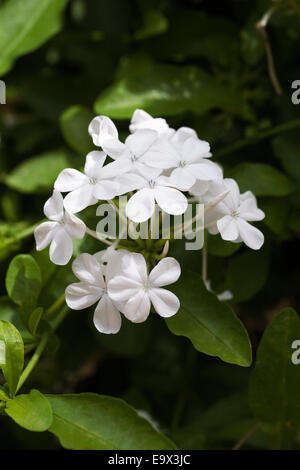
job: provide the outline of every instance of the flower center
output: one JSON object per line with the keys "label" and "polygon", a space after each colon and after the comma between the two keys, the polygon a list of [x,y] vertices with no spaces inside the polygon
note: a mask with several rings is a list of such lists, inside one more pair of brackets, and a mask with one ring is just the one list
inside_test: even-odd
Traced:
{"label": "flower center", "polygon": [[146,292],[147,291],[151,288],[151,284],[149,280],[147,278],[147,280],[143,282],[143,288]]}
{"label": "flower center", "polygon": [[231,214],[231,216],[235,218],[239,216],[239,212],[237,211],[233,211]]}
{"label": "flower center", "polygon": [[154,188],[155,184],[155,180],[151,179],[148,181],[150,188]]}
{"label": "flower center", "polygon": [[138,159],[136,155],[132,154],[131,155],[131,160],[132,162],[136,162]]}
{"label": "flower center", "polygon": [[97,178],[95,177],[91,177],[89,180],[90,184],[94,185],[97,184]]}
{"label": "flower center", "polygon": [[186,164],[186,162],[184,161],[180,161],[179,165],[180,167],[184,167]]}

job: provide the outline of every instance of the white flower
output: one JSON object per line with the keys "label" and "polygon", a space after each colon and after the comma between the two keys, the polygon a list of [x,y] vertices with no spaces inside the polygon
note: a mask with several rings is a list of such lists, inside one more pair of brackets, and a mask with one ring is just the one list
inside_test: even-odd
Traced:
{"label": "white flower", "polygon": [[71,213],[77,213],[89,206],[95,204],[99,200],[108,200],[112,199],[118,194],[120,187],[119,183],[112,178],[123,172],[127,171],[126,162],[122,161],[118,162],[113,162],[103,166],[106,158],[105,152],[93,151],[87,155],[83,174],[75,169],[68,168],[62,171],[58,176],[55,182],[54,186],[56,190],[69,193],[64,200],[64,206],[67,211]]}
{"label": "white flower", "polygon": [[165,258],[156,265],[148,275],[145,259],[142,254],[136,253],[129,253],[122,258],[122,272],[111,279],[108,283],[108,294],[112,300],[121,304],[120,309],[125,316],[131,321],[137,323],[144,322],[150,314],[151,303],[158,314],[163,317],[170,317],[177,313],[180,303],[176,295],[168,290],[161,288],[177,281],[181,272],[179,263],[173,258]]}
{"label": "white flower", "polygon": [[105,116],[97,116],[89,123],[88,131],[91,136],[93,140],[94,145],[98,146],[102,146],[103,143],[111,139],[118,139],[118,132],[116,127],[111,119]]}
{"label": "white flower", "polygon": [[[215,198],[218,192],[220,194],[226,190],[230,193],[225,197],[223,201],[209,211],[209,220],[215,219],[216,223],[212,230],[214,232],[220,232],[222,239],[238,243],[242,241],[249,247],[256,250],[261,248],[264,242],[264,235],[256,228],[247,222],[258,221],[263,219],[265,215],[263,211],[258,208],[256,199],[252,192],[248,191],[241,195],[237,183],[232,179],[224,179],[222,184],[215,184],[210,187],[209,196],[204,195],[203,200],[208,204],[212,199],[212,193]],[[204,224],[208,223],[207,217]]]}
{"label": "white flower", "polygon": [[209,143],[199,139],[196,133],[193,129],[182,127],[169,138],[162,137],[156,140],[147,154],[147,156],[152,166],[159,168],[173,168],[170,177],[170,181],[173,186],[184,191],[188,190],[195,184],[197,180],[205,181],[209,181],[222,178],[222,171],[220,167],[213,162],[206,159],[211,156]]}
{"label": "white flower", "polygon": [[60,265],[64,265],[68,263],[72,256],[73,252],[73,245],[72,238],[78,239],[82,239],[85,233],[86,229],[85,223],[75,216],[66,212],[64,214],[63,202],[63,198],[59,191],[54,190],[52,197],[48,199],[44,206],[44,213],[50,220],[50,222],[44,222],[36,228],[34,234],[38,251],[41,251],[51,243],[49,253],[51,261],[55,264]]}
{"label": "white flower", "polygon": [[106,272],[106,281],[104,280],[103,257],[103,251],[98,254],[92,255],[86,253],[82,254],[73,262],[72,269],[74,273],[80,282],[69,285],[66,289],[66,303],[71,309],[80,310],[87,308],[97,303],[93,319],[95,326],[100,333],[111,334],[115,334],[120,330],[121,324],[121,316],[119,311],[108,295],[106,283],[109,278],[108,268],[114,276],[124,252],[118,252],[110,251],[111,256],[104,259],[107,261]]}
{"label": "white flower", "polygon": [[157,131],[160,136],[171,136],[175,132],[174,129],[170,128],[165,119],[161,118],[154,118],[149,114],[143,110],[137,109],[133,114],[129,128],[131,133],[135,132],[142,129],[149,129]]}
{"label": "white flower", "polygon": [[[216,295],[219,301],[227,301],[232,299],[233,298],[233,294],[230,290],[226,290]],[[214,293],[213,289],[211,287],[211,282],[210,280],[206,280],[205,283],[206,287],[209,292]]]}
{"label": "white flower", "polygon": [[170,182],[166,176],[160,176],[161,170],[148,169],[147,171],[142,174],[136,174],[124,176],[126,180],[131,176],[132,189],[140,189],[131,197],[126,206],[126,214],[129,219],[136,223],[141,223],[146,221],[153,215],[155,208],[155,201],[164,212],[174,215],[179,215],[185,212],[188,205],[187,198],[179,190],[172,188]]}

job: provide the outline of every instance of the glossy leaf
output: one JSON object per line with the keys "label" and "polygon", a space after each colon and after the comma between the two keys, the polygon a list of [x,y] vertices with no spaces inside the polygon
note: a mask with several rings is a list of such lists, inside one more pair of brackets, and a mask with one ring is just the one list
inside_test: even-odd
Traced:
{"label": "glossy leaf", "polygon": [[218,300],[216,296],[208,291],[204,285],[200,275],[192,272],[187,271],[182,273],[181,278],[174,286],[172,290],[179,298],[181,306],[179,312],[172,317],[166,320],[168,326],[172,333],[178,335],[187,337],[198,351],[202,352],[209,355],[218,357],[224,361],[246,367],[251,364],[251,345],[245,328],[233,311],[228,305]]}
{"label": "glossy leaf", "polygon": [[139,416],[133,408],[120,399],[91,393],[81,393],[83,394],[57,395],[46,395],[53,409],[53,423],[49,430],[58,437],[63,447],[78,450],[117,450],[176,449],[175,445],[165,436],[152,427],[150,423]]}
{"label": "glossy leaf", "polygon": [[296,360],[299,356],[299,348],[293,348],[294,340],[300,340],[300,318],[292,308],[286,308],[277,315],[267,327],[258,348],[255,368],[252,375],[250,386],[250,404],[258,420],[274,425],[275,443],[275,448],[293,448],[292,443],[295,439],[300,426],[300,410],[299,393],[300,383],[299,362],[293,363],[293,354]]}
{"label": "glossy leaf", "polygon": [[67,152],[58,149],[27,159],[15,168],[12,171],[5,179],[6,184],[12,188],[22,193],[37,194],[44,193],[49,194],[54,185],[55,180],[61,170],[70,166],[70,157]]}
{"label": "glossy leaf", "polygon": [[24,347],[22,338],[18,330],[8,321],[0,320],[0,339],[4,344],[5,362],[0,363],[0,367],[2,371],[9,388],[11,396],[15,394],[20,376],[23,369],[24,359]]}
{"label": "glossy leaf", "polygon": [[34,50],[59,31],[62,23],[62,13],[66,4],[67,0],[39,0],[37,3],[36,0],[11,0],[2,4],[0,10],[0,48],[1,52],[0,65],[0,74],[2,75],[10,69],[16,58]]}
{"label": "glossy leaf", "polygon": [[40,268],[32,256],[20,254],[15,257],[11,262],[8,269],[6,277],[6,288],[9,296],[14,302],[20,306],[21,314],[23,322],[27,327],[29,317],[33,310],[35,309],[41,288],[42,282]]}
{"label": "glossy leaf", "polygon": [[89,109],[82,106],[72,106],[63,113],[60,118],[60,124],[63,136],[72,149],[80,154],[84,155],[94,149],[94,146],[91,138],[88,133],[88,127],[90,123],[94,116],[92,112]]}
{"label": "glossy leaf", "polygon": [[135,108],[141,108],[154,115],[175,115],[189,110],[201,114],[211,109],[220,109],[247,119],[252,119],[252,114],[247,104],[238,93],[216,82],[213,77],[202,70],[192,66],[180,67],[168,65],[156,65],[146,59],[135,58],[125,60],[123,66],[119,73],[119,79],[99,96],[95,104],[95,112],[106,115],[112,118],[121,119],[131,118]]}
{"label": "glossy leaf", "polygon": [[53,418],[51,405],[45,396],[37,390],[31,390],[29,394],[18,395],[12,399],[7,401],[5,410],[6,414],[12,418],[18,425],[30,431],[41,432],[45,431],[52,425]]}
{"label": "glossy leaf", "polygon": [[227,175],[228,176],[235,179],[239,185],[241,192],[244,192],[250,189],[256,196],[285,196],[290,194],[295,190],[293,183],[285,174],[268,164],[252,163],[244,162],[233,168]]}

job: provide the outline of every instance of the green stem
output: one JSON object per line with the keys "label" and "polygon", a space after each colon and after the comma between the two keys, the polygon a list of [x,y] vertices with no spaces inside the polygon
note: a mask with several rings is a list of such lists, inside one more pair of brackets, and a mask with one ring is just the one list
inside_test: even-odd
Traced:
{"label": "green stem", "polygon": [[5,246],[8,246],[20,240],[29,236],[33,233],[37,226],[38,226],[44,221],[39,221],[39,222],[25,229],[16,235],[12,237],[7,239],[4,243]]}
{"label": "green stem", "polygon": [[69,310],[66,305],[55,319],[52,324],[52,331],[44,335],[35,351],[27,365],[23,371],[20,377],[17,388],[17,393],[33,370],[38,362],[47,344],[50,334],[55,331],[64,319]]}
{"label": "green stem", "polygon": [[256,135],[256,136],[249,138],[242,139],[237,141],[232,144],[214,152],[214,156],[218,158],[234,152],[250,145],[252,145],[259,141],[278,134],[288,131],[295,128],[300,127],[300,119],[296,119],[286,123],[276,126],[271,129]]}
{"label": "green stem", "polygon": [[46,316],[50,317],[51,316],[64,304],[65,300],[65,294],[62,294],[49,308],[46,313]]}

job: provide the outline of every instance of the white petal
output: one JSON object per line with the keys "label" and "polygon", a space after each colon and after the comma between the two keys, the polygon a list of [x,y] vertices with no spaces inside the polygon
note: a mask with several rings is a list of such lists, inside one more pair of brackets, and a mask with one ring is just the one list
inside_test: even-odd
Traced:
{"label": "white petal", "polygon": [[56,230],[59,226],[57,222],[44,222],[37,227],[34,232],[34,235],[36,243],[36,247],[37,251],[40,251],[47,247],[52,240],[55,234]]}
{"label": "white petal", "polygon": [[177,150],[165,136],[157,139],[154,143],[142,157],[140,157],[140,161],[150,166],[155,168],[166,169],[170,168],[175,167],[180,163],[181,157]]}
{"label": "white petal", "polygon": [[132,165],[129,159],[125,158],[121,158],[117,160],[108,164],[101,168],[102,169],[98,172],[98,176],[102,179],[110,179],[120,175],[128,171],[132,168]]}
{"label": "white petal", "polygon": [[90,184],[86,184],[71,192],[65,197],[64,202],[64,206],[67,212],[72,213],[70,214],[76,213],[81,211],[87,207],[95,203],[96,201],[93,195],[93,191],[95,187],[95,185]]}
{"label": "white petal", "polygon": [[197,134],[194,130],[194,129],[187,127],[181,127],[174,133],[170,140],[171,140],[172,144],[181,151],[183,147],[186,140],[191,137],[196,138],[197,138]]}
{"label": "white petal", "polygon": [[122,270],[126,277],[137,282],[141,284],[147,282],[148,278],[148,274],[147,265],[145,259],[143,255],[139,253],[128,253],[127,255],[122,257]]}
{"label": "white petal", "polygon": [[248,221],[258,221],[262,220],[265,216],[264,212],[260,209],[257,206],[256,200],[254,196],[253,194],[253,196],[246,199],[241,202],[238,212],[242,218]]}
{"label": "white petal", "polygon": [[160,261],[152,270],[149,276],[149,280],[151,284],[156,287],[160,287],[165,286],[171,284],[175,282],[179,279],[181,272],[180,263],[174,258],[170,257],[166,257]]}
{"label": "white petal", "polygon": [[195,163],[188,166],[188,169],[197,179],[211,181],[209,180],[221,179],[222,177],[222,171],[220,167],[216,164],[213,162],[203,159],[199,163]]}
{"label": "white petal", "polygon": [[103,277],[102,270],[101,266],[96,257],[87,253],[83,253],[76,258],[72,264],[72,268],[73,272],[77,278],[81,281],[91,284],[96,285],[104,289],[105,287],[105,283]]}
{"label": "white petal", "polygon": [[111,138],[113,139],[109,139],[105,140],[102,144],[102,147],[106,154],[110,156],[111,158],[115,159],[122,158],[127,155],[129,154],[129,150],[127,149],[126,145],[117,139]]}
{"label": "white petal", "polygon": [[183,147],[182,153],[183,157],[184,160],[191,163],[195,162],[209,154],[210,148],[210,146],[208,142],[193,137],[189,137],[189,138],[185,140]]}
{"label": "white petal", "polygon": [[229,195],[224,199],[224,203],[227,205],[231,212],[232,211],[236,211],[240,203],[240,193],[238,185],[235,180],[228,178],[223,179],[223,183],[228,191],[230,191]]}
{"label": "white petal", "polygon": [[140,283],[134,279],[129,278],[121,275],[117,275],[111,279],[108,283],[107,289],[109,296],[113,301],[120,302],[127,301],[138,292],[141,288]]}
{"label": "white petal", "polygon": [[246,245],[252,249],[256,250],[260,249],[264,242],[264,236],[262,232],[247,222],[240,218],[237,219],[237,220],[240,236]]}
{"label": "white petal", "polygon": [[217,226],[221,235],[221,236],[224,240],[233,241],[239,236],[239,232],[237,224],[237,219],[229,215],[226,215],[217,221]]}
{"label": "white petal", "polygon": [[93,190],[93,197],[99,200],[109,200],[113,199],[119,194],[120,190],[120,186],[118,182],[117,181],[107,180],[101,180],[100,182],[94,185]]}
{"label": "white petal", "polygon": [[195,182],[195,184],[190,188],[190,192],[192,195],[199,196],[203,196],[207,191],[210,185],[211,184],[207,181],[199,181],[199,180]]}
{"label": "white petal", "polygon": [[73,244],[72,240],[65,230],[62,228],[57,230],[51,243],[49,253],[50,259],[54,264],[61,265],[66,265],[72,257],[73,251]]}
{"label": "white petal", "polygon": [[102,333],[107,334],[117,334],[121,327],[121,317],[120,313],[106,294],[104,294],[101,299],[96,308],[93,319],[96,329]]}
{"label": "white petal", "polygon": [[66,168],[58,176],[54,184],[54,188],[58,191],[63,192],[67,192],[75,190],[88,182],[88,177],[82,173],[75,169]]}
{"label": "white petal", "polygon": [[89,125],[88,130],[89,133],[92,137],[94,145],[98,146],[102,146],[102,143],[111,138],[118,139],[118,132],[115,125],[111,119],[105,116],[98,116],[93,119]]}
{"label": "white petal", "polygon": [[102,289],[96,286],[94,286],[84,282],[80,282],[78,283],[74,283],[68,286],[65,291],[66,295],[66,302],[69,307],[74,310],[81,310],[89,307],[97,302],[101,297],[103,293]]}
{"label": "white petal", "polygon": [[146,112],[142,110],[137,109],[134,113],[131,120],[130,128],[130,132],[134,133],[140,129],[152,129],[156,131],[161,134],[168,133],[170,130],[168,125],[165,119],[161,118],[154,118]]}
{"label": "white petal", "polygon": [[157,313],[161,316],[167,318],[172,316],[177,313],[180,306],[179,298],[173,293],[168,290],[159,288],[154,288],[149,290],[149,296],[152,303]]}
{"label": "white petal", "polygon": [[141,189],[147,185],[148,184],[144,177],[135,173],[124,173],[126,174],[122,174],[118,177],[119,189],[119,195],[122,194],[139,189]]}
{"label": "white petal", "polygon": [[80,219],[74,215],[66,212],[64,216],[65,225],[64,226],[65,230],[67,231],[71,238],[80,239],[84,237],[86,230],[86,226],[84,222]]}
{"label": "white petal", "polygon": [[126,214],[129,219],[136,223],[141,223],[149,219],[153,215],[155,207],[154,190],[149,188],[143,188],[131,197],[126,206]]}
{"label": "white petal", "polygon": [[63,216],[64,212],[63,207],[63,198],[60,192],[56,190],[54,190],[52,195],[46,202],[44,206],[44,213],[48,219],[55,221],[59,221]]}
{"label": "white petal", "polygon": [[196,181],[196,177],[193,173],[189,171],[188,167],[178,167],[173,170],[170,176],[169,180],[171,185],[178,189],[183,191],[187,191],[189,189],[194,185]]}
{"label": "white petal", "polygon": [[133,134],[128,136],[126,139],[125,144],[130,150],[133,156],[137,157],[137,158],[144,154],[154,142],[157,138],[157,132],[147,129],[142,129],[144,130],[139,130]]}
{"label": "white petal", "polygon": [[159,186],[154,189],[155,193],[155,198],[160,208],[169,214],[178,215],[183,213],[186,211],[188,204],[186,197],[179,191],[177,189]]}
{"label": "white petal", "polygon": [[93,151],[89,153],[88,153],[86,157],[86,160],[84,170],[86,175],[90,178],[94,177],[98,174],[97,173],[102,167],[104,163],[106,158],[106,154],[104,152],[100,151]]}
{"label": "white petal", "polygon": [[149,297],[144,290],[140,290],[132,297],[127,301],[124,307],[123,312],[127,319],[135,323],[140,323],[145,321],[149,315],[151,306],[150,302]]}

